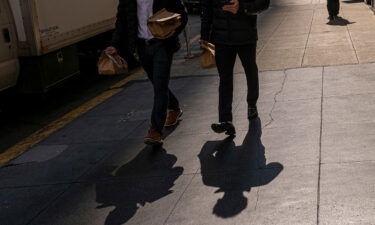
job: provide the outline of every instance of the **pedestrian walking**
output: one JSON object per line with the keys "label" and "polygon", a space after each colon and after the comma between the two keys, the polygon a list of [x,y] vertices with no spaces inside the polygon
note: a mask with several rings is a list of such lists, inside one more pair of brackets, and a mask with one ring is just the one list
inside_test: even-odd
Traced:
{"label": "pedestrian walking", "polygon": [[201,45],[203,46],[210,42],[214,43],[216,52],[215,54],[216,62],[220,79],[219,92],[219,123],[215,123],[211,126],[214,132],[219,133],[226,132],[227,135],[235,136],[235,128],[232,122],[233,80],[233,71],[237,54],[238,54],[246,74],[248,91],[247,93],[248,111],[248,118],[250,121],[258,117],[257,104],[259,93],[258,68],[256,62],[257,30],[257,14],[269,8],[270,0],[224,0],[218,1],[206,0],[202,0],[201,29]]}
{"label": "pedestrian walking", "polygon": [[[145,143],[151,145],[158,145],[162,144],[162,131],[165,126],[172,126],[177,123],[182,114],[178,100],[169,88],[170,73],[172,62],[174,52],[178,50],[179,44],[178,36],[183,30],[187,22],[187,14],[181,0],[120,0],[119,2],[116,25],[110,46],[105,50],[111,54],[115,54],[119,46],[125,43],[128,52],[134,53],[137,49],[140,59],[141,64],[153,86],[154,92],[154,103],[152,111],[150,128],[147,135],[144,139]],[[169,38],[165,39],[158,39],[153,36],[147,25],[147,20],[162,9],[165,9],[170,12],[181,14],[181,24]]]}
{"label": "pedestrian walking", "polygon": [[327,0],[327,7],[329,15],[329,20],[333,20],[337,19],[339,13],[340,5],[340,1],[338,0]]}

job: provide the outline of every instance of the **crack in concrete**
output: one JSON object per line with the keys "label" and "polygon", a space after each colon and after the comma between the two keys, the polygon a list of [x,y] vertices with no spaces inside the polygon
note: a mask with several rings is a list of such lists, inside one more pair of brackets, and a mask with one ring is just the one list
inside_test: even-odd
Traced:
{"label": "crack in concrete", "polygon": [[273,105],[269,114],[268,115],[270,119],[270,121],[268,121],[262,129],[269,127],[274,121],[274,119],[272,115],[272,114],[275,108],[277,101],[278,103],[277,99],[278,95],[280,95],[283,91],[287,77],[287,74],[285,70],[283,70],[284,75],[284,79],[283,80],[282,85],[279,91],[275,93],[274,98],[274,100]]}

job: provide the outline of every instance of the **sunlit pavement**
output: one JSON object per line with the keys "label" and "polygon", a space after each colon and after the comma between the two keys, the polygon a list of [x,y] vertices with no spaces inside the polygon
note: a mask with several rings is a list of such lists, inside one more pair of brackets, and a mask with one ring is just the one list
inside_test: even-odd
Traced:
{"label": "sunlit pavement", "polygon": [[[0,169],[0,224],[55,224],[59,225],[126,224],[344,224],[375,224],[375,152],[373,148],[375,141],[375,64],[370,63],[375,43],[370,34],[375,28],[375,16],[362,2],[350,1],[342,2],[342,17],[354,23],[342,26],[328,26],[323,4],[316,1],[298,1],[278,0],[271,9],[260,17],[259,65],[261,70],[260,79],[259,119],[249,122],[246,117],[247,111],[245,78],[240,65],[236,65],[234,102],[233,107],[237,136],[233,141],[210,131],[210,123],[217,121],[217,98],[218,80],[215,69],[203,70],[199,68],[199,58],[184,61],[181,51],[176,57],[171,86],[180,100],[185,115],[179,125],[165,131],[166,139],[162,148],[153,149],[141,143],[148,127],[152,101],[152,86],[141,78],[131,83],[122,91],[53,134],[19,157]],[[303,24],[311,22],[309,29]],[[198,52],[197,43],[193,47]]]}

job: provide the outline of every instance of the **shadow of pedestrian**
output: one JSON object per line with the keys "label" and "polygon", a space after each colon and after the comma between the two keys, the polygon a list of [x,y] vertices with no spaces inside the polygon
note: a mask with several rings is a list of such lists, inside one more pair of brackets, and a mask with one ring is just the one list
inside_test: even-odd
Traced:
{"label": "shadow of pedestrian", "polygon": [[252,187],[256,187],[268,184],[279,175],[283,168],[281,164],[277,162],[266,164],[265,149],[261,141],[261,122],[259,118],[250,123],[248,132],[241,146],[236,146],[232,138],[227,138],[221,141],[209,141],[203,147],[199,155],[201,166],[201,172],[203,183],[208,186],[217,187],[216,193],[224,192],[223,198],[219,199],[213,209],[213,213],[219,217],[226,218],[236,216],[246,208],[248,204],[243,192],[250,192]]}
{"label": "shadow of pedestrian", "polygon": [[359,3],[363,4],[365,2],[362,0],[346,0],[341,2],[348,4]]}
{"label": "shadow of pedestrian", "polygon": [[171,189],[174,185],[174,183],[183,172],[183,167],[173,167],[177,160],[176,156],[167,153],[165,149],[153,149],[150,147],[145,147],[133,160],[114,171],[114,175],[110,175],[108,179],[97,183],[96,192],[96,201],[101,204],[96,208],[114,207],[107,217],[105,223],[107,225],[117,225],[124,224],[134,216],[138,209],[148,203],[154,202],[172,193]]}
{"label": "shadow of pedestrian", "polygon": [[345,26],[349,24],[353,24],[356,22],[351,22],[346,19],[341,17],[337,17],[336,19],[332,20],[331,20],[327,23],[328,25],[337,26]]}

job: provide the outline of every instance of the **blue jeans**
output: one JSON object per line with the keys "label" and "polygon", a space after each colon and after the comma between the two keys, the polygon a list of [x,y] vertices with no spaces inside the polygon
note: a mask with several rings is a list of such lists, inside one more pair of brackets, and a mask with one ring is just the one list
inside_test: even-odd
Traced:
{"label": "blue jeans", "polygon": [[154,90],[154,103],[151,118],[151,124],[154,129],[161,133],[163,129],[165,122],[167,114],[167,110],[170,109],[172,110],[179,109],[179,102],[175,96],[169,88],[170,74],[173,56],[173,52],[169,49],[165,42],[160,41],[150,44],[146,43],[143,41],[139,41],[138,46],[140,61],[142,66],[146,72],[150,81],[152,82]]}

